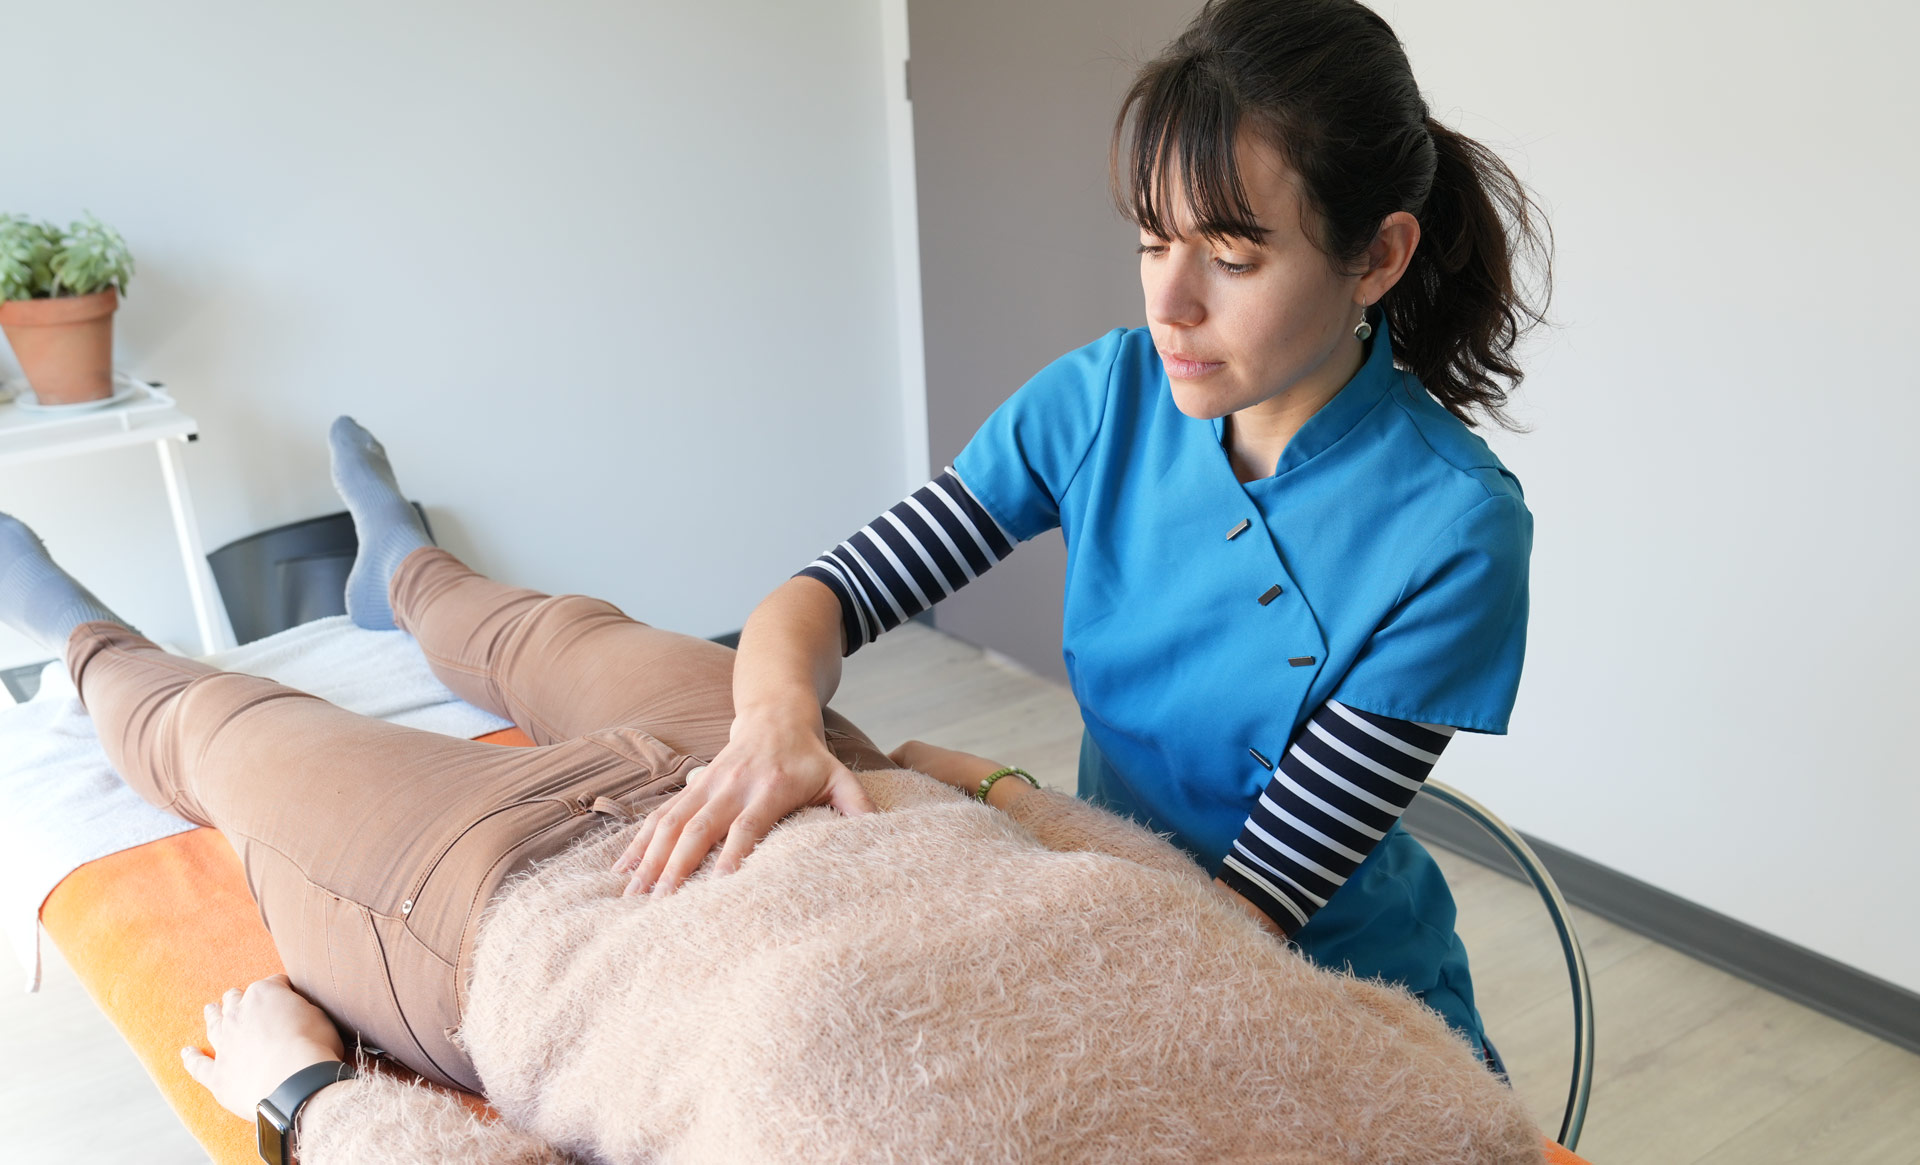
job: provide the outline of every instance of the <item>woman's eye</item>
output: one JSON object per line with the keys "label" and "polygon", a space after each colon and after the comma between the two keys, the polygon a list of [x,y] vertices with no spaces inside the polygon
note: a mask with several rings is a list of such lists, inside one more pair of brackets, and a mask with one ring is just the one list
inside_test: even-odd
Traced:
{"label": "woman's eye", "polygon": [[1252,271],[1255,265],[1251,263],[1237,263],[1221,258],[1214,258],[1215,267],[1225,274],[1233,276],[1244,275]]}
{"label": "woman's eye", "polygon": [[1137,246],[1137,253],[1143,256],[1159,257],[1165,253],[1167,249],[1165,244],[1150,243],[1142,243]]}

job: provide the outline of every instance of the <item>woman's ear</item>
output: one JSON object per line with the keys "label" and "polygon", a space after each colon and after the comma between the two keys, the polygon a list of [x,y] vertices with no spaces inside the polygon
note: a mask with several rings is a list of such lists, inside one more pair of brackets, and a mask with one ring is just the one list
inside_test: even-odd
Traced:
{"label": "woman's ear", "polygon": [[1385,218],[1367,252],[1367,268],[1361,278],[1358,289],[1363,303],[1370,304],[1379,302],[1405,274],[1421,238],[1420,224],[1413,214],[1398,210]]}

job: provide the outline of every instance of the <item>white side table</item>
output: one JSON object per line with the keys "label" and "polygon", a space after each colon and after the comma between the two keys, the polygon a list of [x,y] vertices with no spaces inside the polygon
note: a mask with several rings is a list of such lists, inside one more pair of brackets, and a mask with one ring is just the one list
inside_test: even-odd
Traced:
{"label": "white side table", "polygon": [[0,469],[34,462],[150,443],[157,451],[204,653],[234,646],[234,638],[205,555],[180,452],[183,445],[198,438],[197,421],[183,411],[161,387],[116,374],[116,392],[130,392],[130,400],[92,411],[54,414],[28,410],[10,402],[4,386],[0,386]]}

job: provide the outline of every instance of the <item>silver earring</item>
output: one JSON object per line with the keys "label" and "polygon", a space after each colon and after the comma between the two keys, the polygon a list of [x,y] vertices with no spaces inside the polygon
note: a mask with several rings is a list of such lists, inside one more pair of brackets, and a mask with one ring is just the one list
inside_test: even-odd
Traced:
{"label": "silver earring", "polygon": [[1366,310],[1363,306],[1362,320],[1355,326],[1354,335],[1360,342],[1368,341],[1373,333],[1373,329],[1366,317]]}

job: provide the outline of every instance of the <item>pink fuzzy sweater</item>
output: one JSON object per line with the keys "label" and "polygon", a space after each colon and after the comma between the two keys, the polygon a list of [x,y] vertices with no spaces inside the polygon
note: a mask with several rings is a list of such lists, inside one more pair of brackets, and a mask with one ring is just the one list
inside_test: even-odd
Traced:
{"label": "pink fuzzy sweater", "polygon": [[516,882],[489,908],[476,947],[463,1039],[502,1121],[482,1124],[450,1097],[375,1074],[326,1089],[301,1112],[301,1165],[421,1162],[805,1162],[991,1161],[1540,1162],[1543,1143],[1520,1103],[1440,1020],[1405,993],[1315,968],[1261,930],[1176,849],[1139,828],[1063,795],[1028,793],[1002,814],[916,773],[861,773],[881,812],[850,819],[811,809],[783,823],[731,877],[700,876],[665,900],[618,897],[624,879],[607,870],[627,830],[591,837]]}

